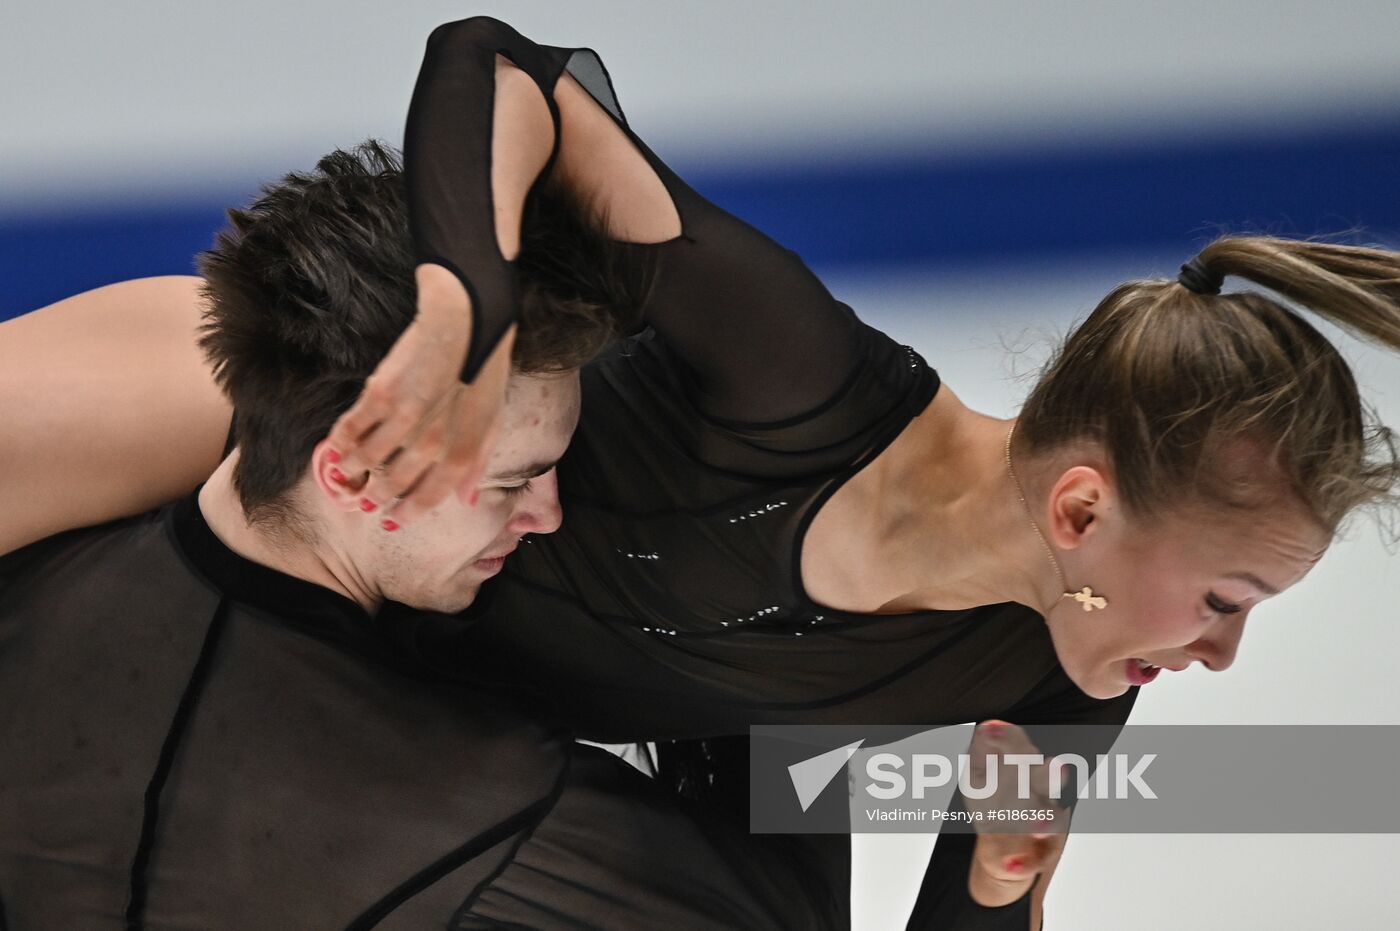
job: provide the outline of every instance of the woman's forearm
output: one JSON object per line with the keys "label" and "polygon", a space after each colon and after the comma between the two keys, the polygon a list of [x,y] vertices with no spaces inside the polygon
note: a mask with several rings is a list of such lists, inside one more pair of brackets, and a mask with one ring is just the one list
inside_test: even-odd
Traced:
{"label": "woman's forearm", "polygon": [[197,277],[161,277],[124,282],[88,291],[0,325],[0,514],[0,554],[53,533],[142,512],[191,490],[218,465],[232,414],[195,342],[203,308]]}
{"label": "woman's forearm", "polygon": [[405,134],[405,159],[415,251],[419,262],[438,265],[457,277],[471,304],[472,334],[465,374],[469,380],[516,316],[517,282],[509,263],[519,253],[524,202],[556,151],[556,114],[558,146],[554,176],[580,200],[598,211],[610,236],[631,242],[662,241],[679,234],[679,218],[662,183],[612,119],[564,69],[573,51],[536,44],[505,24],[484,16],[441,25],[430,37],[414,93]]}

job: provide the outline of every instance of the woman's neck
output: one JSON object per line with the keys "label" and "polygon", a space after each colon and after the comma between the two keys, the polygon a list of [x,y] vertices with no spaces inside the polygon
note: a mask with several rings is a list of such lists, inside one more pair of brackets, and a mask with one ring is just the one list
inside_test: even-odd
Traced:
{"label": "woman's neck", "polygon": [[[888,605],[886,611],[932,608],[955,609],[993,603],[1018,602],[1045,614],[1061,595],[1059,579],[1037,536],[1006,465],[1005,442],[1014,421],[990,417],[968,408],[944,385],[931,408],[914,421],[893,447],[875,483],[873,532],[878,534],[882,565],[894,590],[906,592]],[[1035,475],[1022,465],[1016,471],[1032,508],[1037,504]]]}

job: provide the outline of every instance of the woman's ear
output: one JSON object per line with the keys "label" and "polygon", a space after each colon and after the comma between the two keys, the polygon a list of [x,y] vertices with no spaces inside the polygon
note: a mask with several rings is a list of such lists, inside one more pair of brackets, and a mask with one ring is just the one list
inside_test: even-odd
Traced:
{"label": "woman's ear", "polygon": [[1104,474],[1092,466],[1080,465],[1068,469],[1055,484],[1051,492],[1050,535],[1062,549],[1074,549],[1081,545],[1089,535],[1099,531],[1098,518],[1103,510],[1111,506],[1111,492]]}
{"label": "woman's ear", "polygon": [[360,510],[360,492],[365,483],[366,476],[347,476],[339,467],[340,456],[332,449],[327,441],[323,440],[314,447],[311,463],[312,477],[317,487],[333,504],[338,509],[344,511],[353,511]]}

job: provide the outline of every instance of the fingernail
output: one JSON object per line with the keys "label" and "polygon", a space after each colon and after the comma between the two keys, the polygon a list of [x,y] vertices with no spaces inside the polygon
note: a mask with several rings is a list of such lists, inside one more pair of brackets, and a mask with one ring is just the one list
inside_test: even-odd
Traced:
{"label": "fingernail", "polygon": [[339,463],[342,459],[341,454],[333,448],[328,448],[326,452],[326,457],[327,461],[333,464]]}
{"label": "fingernail", "polygon": [[332,467],[329,471],[329,475],[332,480],[338,483],[345,484],[348,480],[344,473],[336,467]]}
{"label": "fingernail", "polygon": [[469,497],[469,505],[474,506],[476,505],[479,499],[480,493],[479,489],[474,488]]}
{"label": "fingernail", "polygon": [[385,519],[380,523],[384,530],[393,532],[392,531],[399,529],[400,525],[392,519]]}
{"label": "fingernail", "polygon": [[1011,856],[1004,859],[1004,868],[1010,872],[1020,872],[1025,868],[1025,864],[1023,858],[1016,856]]}
{"label": "fingernail", "polygon": [[1005,726],[1000,722],[987,722],[982,725],[987,736],[992,739],[998,739],[1002,734]]}
{"label": "fingernail", "polygon": [[379,505],[367,498],[362,498],[359,505],[362,511],[369,513],[375,511]]}

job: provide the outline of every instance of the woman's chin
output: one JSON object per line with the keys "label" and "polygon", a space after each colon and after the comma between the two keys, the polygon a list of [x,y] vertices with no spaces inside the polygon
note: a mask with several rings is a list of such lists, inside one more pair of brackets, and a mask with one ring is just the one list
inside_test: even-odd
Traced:
{"label": "woman's chin", "polygon": [[1128,691],[1130,684],[1122,675],[1116,673],[1122,664],[1118,663],[1111,666],[1101,666],[1088,670],[1075,670],[1065,667],[1066,674],[1083,693],[1094,699],[1105,700],[1119,697]]}

